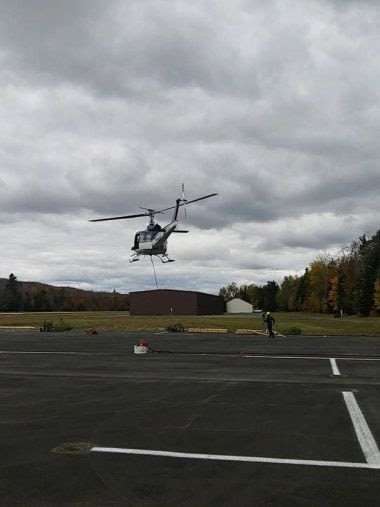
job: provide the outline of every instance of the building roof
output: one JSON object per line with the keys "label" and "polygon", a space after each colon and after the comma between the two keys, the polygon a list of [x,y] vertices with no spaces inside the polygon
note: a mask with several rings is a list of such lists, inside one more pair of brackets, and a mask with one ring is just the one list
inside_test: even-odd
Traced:
{"label": "building roof", "polygon": [[220,297],[222,297],[217,294],[213,294],[197,291],[188,290],[174,289],[150,289],[152,290],[134,291],[133,291],[128,294],[136,294],[151,293],[168,292],[179,293],[196,294],[200,294],[208,296]]}
{"label": "building roof", "polygon": [[232,298],[227,300],[228,303],[232,301],[240,301],[244,303],[248,304],[252,306],[252,304],[240,298],[236,297]]}

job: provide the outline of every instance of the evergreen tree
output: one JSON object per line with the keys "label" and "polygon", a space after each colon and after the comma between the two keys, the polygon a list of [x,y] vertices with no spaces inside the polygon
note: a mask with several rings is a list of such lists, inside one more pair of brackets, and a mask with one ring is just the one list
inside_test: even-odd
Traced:
{"label": "evergreen tree", "polygon": [[7,281],[3,292],[2,301],[2,311],[16,312],[22,308],[22,295],[19,282],[18,283],[17,278],[12,272]]}
{"label": "evergreen tree", "polygon": [[248,291],[249,301],[253,306],[254,308],[258,309],[262,309],[263,307],[264,302],[263,291],[263,287],[257,286],[253,284],[252,284],[248,286]]}
{"label": "evergreen tree", "polygon": [[237,297],[249,303],[250,303],[249,288],[249,286],[247,285],[242,285],[239,287],[239,291]]}
{"label": "evergreen tree", "polygon": [[285,276],[281,284],[280,289],[277,294],[277,303],[280,310],[287,311],[296,311],[296,295],[299,282],[298,277],[291,276]]}
{"label": "evergreen tree", "polygon": [[380,272],[379,270],[375,284],[374,304],[375,311],[378,313],[380,313]]}
{"label": "evergreen tree", "polygon": [[363,316],[368,316],[373,308],[374,304],[375,284],[378,271],[380,267],[380,229],[370,240],[366,240],[362,245],[360,249],[360,272],[358,305],[359,313]]}
{"label": "evergreen tree", "polygon": [[262,308],[266,311],[277,311],[277,294],[279,290],[279,285],[274,281],[268,281],[266,285],[263,286],[263,304]]}

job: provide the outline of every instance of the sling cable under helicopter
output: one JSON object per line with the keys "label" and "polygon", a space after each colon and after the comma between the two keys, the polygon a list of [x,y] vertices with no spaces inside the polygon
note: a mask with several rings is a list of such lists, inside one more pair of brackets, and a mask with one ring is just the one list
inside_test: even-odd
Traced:
{"label": "sling cable under helicopter", "polygon": [[[176,199],[176,204],[167,208],[156,210],[149,208],[143,208],[145,213],[140,213],[123,216],[95,219],[90,220],[90,222],[96,222],[116,220],[130,219],[149,216],[149,223],[144,231],[139,231],[135,234],[134,243],[131,249],[133,251],[129,261],[134,262],[139,261],[141,256],[150,256],[153,268],[157,288],[158,284],[152,256],[158,257],[162,263],[174,262],[174,259],[169,258],[167,254],[167,243],[169,236],[173,233],[187,233],[190,231],[177,229],[179,209],[187,206],[193,203],[219,195],[216,193],[209,194],[192,200],[185,199],[183,186],[182,188],[182,197]],[[155,215],[167,212],[174,209],[173,217],[170,223],[162,227],[161,225],[154,220]]]}

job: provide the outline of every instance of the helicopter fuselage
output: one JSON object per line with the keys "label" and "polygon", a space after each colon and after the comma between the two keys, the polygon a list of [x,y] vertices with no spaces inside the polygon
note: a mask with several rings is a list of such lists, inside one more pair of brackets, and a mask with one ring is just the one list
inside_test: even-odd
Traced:
{"label": "helicopter fuselage", "polygon": [[159,224],[149,225],[146,230],[137,232],[135,238],[135,243],[132,249],[137,255],[165,255],[167,251],[167,239],[177,226],[177,222],[175,221],[162,228]]}

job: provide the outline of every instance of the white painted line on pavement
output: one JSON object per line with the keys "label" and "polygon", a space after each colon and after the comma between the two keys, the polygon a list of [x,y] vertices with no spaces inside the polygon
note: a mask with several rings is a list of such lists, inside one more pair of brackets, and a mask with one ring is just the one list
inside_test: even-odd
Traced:
{"label": "white painted line on pavement", "polygon": [[[256,359],[254,358],[279,359],[295,359],[318,360],[325,360],[329,358],[325,356],[303,356],[281,355],[250,354],[236,354],[210,353],[189,353],[184,354],[188,356],[194,355],[199,356],[213,356],[228,357],[230,356]],[[6,350],[0,350],[0,354],[24,354],[39,355],[37,354],[46,355],[84,355],[88,356],[93,355],[112,355],[112,352],[105,352],[59,351],[28,351]],[[336,357],[335,360],[358,361],[380,361],[380,358],[360,357]],[[172,355],[176,355],[174,351]]]}
{"label": "white painted line on pavement", "polygon": [[342,392],[343,396],[357,437],[363,453],[368,464],[380,468],[380,452],[375,439],[360,408],[354,395],[352,392]]}
{"label": "white painted line on pavement", "polygon": [[112,353],[92,352],[84,352],[62,351],[20,351],[6,350],[2,350],[1,349],[0,354],[9,354],[16,355],[14,354],[25,355],[83,355],[87,356],[96,355],[109,355]]}
{"label": "white painted line on pavement", "polygon": [[[281,355],[269,355],[249,354],[245,354],[240,357],[249,358],[257,358],[280,359],[301,359],[320,360],[324,360],[329,359],[325,356],[303,356]],[[351,357],[348,356],[344,357],[336,357],[335,360],[359,361],[380,361],[380,358],[358,357]],[[214,355],[213,353],[209,355]]]}
{"label": "white painted line on pavement", "polygon": [[330,364],[332,369],[333,375],[337,375],[337,376],[341,375],[341,374],[337,365],[336,360],[335,358],[329,358]]}
{"label": "white painted line on pavement", "polygon": [[296,459],[274,458],[242,456],[211,454],[188,453],[168,451],[139,449],[104,447],[92,447],[89,452],[96,453],[110,453],[136,455],[191,459],[209,460],[242,462],[255,463],[268,463],[277,464],[300,465],[308,466],[331,467],[356,468],[365,469],[380,469],[380,463],[362,463],[331,461],[309,460]]}
{"label": "white painted line on pavement", "polygon": [[[34,326],[2,326],[4,325],[0,326],[0,330],[10,330],[8,329],[17,330],[33,330],[38,328]],[[4,313],[1,314],[4,315]]]}

